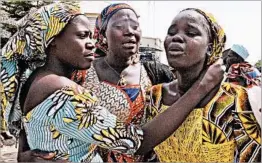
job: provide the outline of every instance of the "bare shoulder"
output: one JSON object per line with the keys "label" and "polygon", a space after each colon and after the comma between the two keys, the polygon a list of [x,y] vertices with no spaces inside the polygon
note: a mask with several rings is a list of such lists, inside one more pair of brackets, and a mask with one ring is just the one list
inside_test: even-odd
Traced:
{"label": "bare shoulder", "polygon": [[49,96],[51,95],[58,90],[59,90],[65,87],[74,87],[72,88],[80,87],[79,85],[69,79],[65,77],[52,74],[47,74],[49,75],[42,76],[35,79],[31,84],[25,99],[24,107],[25,113],[39,104],[43,101]]}
{"label": "bare shoulder", "polygon": [[32,91],[37,90],[46,94],[51,94],[57,90],[61,89],[62,88],[67,86],[71,87],[75,87],[77,84],[69,79],[65,77],[52,74],[51,74],[41,77],[33,82],[29,91],[29,94]]}

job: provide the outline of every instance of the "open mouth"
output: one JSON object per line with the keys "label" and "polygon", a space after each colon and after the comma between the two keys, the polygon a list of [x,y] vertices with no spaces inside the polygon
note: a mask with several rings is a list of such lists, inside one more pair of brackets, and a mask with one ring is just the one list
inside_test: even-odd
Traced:
{"label": "open mouth", "polygon": [[123,43],[123,47],[129,49],[131,49],[135,47],[137,42],[133,39],[131,39]]}
{"label": "open mouth", "polygon": [[86,57],[91,57],[92,56],[93,58],[94,54],[92,51],[91,53],[89,53],[83,56]]}
{"label": "open mouth", "polygon": [[90,53],[89,53],[83,56],[85,57],[85,58],[90,60],[94,60],[94,53],[92,52]]}
{"label": "open mouth", "polygon": [[179,45],[172,45],[174,46],[170,46],[168,49],[169,54],[176,56],[177,55],[183,55],[185,53],[183,47]]}

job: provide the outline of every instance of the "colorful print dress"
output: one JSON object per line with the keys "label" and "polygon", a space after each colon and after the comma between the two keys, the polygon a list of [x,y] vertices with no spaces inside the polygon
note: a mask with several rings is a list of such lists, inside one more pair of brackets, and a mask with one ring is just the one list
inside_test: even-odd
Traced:
{"label": "colorful print dress", "polygon": [[143,136],[142,130],[133,125],[126,126],[123,122],[118,121],[117,117],[109,112],[107,108],[99,106],[97,103],[98,98],[82,87],[78,86],[77,88],[66,87],[55,92],[29,112],[24,116],[23,121],[26,133],[27,133],[27,139],[31,150],[36,149],[44,151],[53,151],[57,153],[53,160],[67,160],[73,162],[80,162],[84,161],[91,162],[102,162],[102,159],[95,149],[99,146],[106,149],[116,151],[130,155],[134,154],[141,144]]}
{"label": "colorful print dress", "polygon": [[[254,116],[248,100],[248,95],[245,89],[239,86],[227,83],[223,83],[214,98],[203,108],[198,108],[194,109],[178,129],[167,139],[155,148],[155,150],[161,162],[239,162],[261,162],[261,129]],[[158,106],[161,100],[160,96],[161,94],[160,90],[161,85],[157,85],[152,90],[154,98],[154,106]],[[150,116],[155,116],[162,110],[157,110],[157,107],[153,107],[146,113],[151,113]]]}
{"label": "colorful print dress", "polygon": [[[146,94],[147,90],[151,88],[152,84],[150,80],[144,67],[142,66],[140,82],[141,84],[134,85],[118,86],[108,82],[104,81],[100,81],[96,72],[93,65],[88,69],[88,74],[86,78],[86,82],[82,84],[86,88],[91,91],[98,96],[98,101],[99,105],[108,108],[110,112],[118,117],[122,121],[127,125],[132,124],[130,123],[137,125],[141,125],[145,123],[145,112],[144,112],[146,105]],[[142,156],[132,156],[124,154],[118,153],[120,152],[109,151],[106,149],[97,148],[98,152],[102,154],[103,161],[108,162],[137,162],[144,161],[145,158]]]}

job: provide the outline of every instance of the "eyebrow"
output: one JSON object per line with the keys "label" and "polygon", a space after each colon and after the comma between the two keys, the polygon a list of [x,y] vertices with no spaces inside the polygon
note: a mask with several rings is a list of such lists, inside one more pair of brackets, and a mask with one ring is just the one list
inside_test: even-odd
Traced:
{"label": "eyebrow", "polygon": [[191,28],[199,30],[198,24],[197,26],[195,23],[189,23],[191,22],[187,23],[187,25]]}
{"label": "eyebrow", "polygon": [[124,19],[117,20],[114,22],[117,22],[128,21],[126,20],[130,21],[134,23],[139,23],[139,21],[129,18],[129,19],[124,18]]}
{"label": "eyebrow", "polygon": [[[188,27],[191,28],[199,30],[199,28],[196,24],[195,26],[195,23],[189,23],[191,22],[187,23]],[[177,25],[178,24],[173,24],[167,29],[169,30],[171,28],[175,28]]]}

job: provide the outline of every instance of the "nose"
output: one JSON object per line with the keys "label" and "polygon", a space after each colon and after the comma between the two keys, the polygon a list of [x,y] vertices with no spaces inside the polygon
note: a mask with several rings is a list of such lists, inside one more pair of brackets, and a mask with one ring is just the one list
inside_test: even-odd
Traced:
{"label": "nose", "polygon": [[88,40],[85,45],[86,49],[93,50],[95,46],[94,45],[94,44],[91,39],[88,39]]}
{"label": "nose", "polygon": [[131,36],[129,35],[134,35],[134,29],[129,25],[128,25],[125,30],[124,35]]}
{"label": "nose", "polygon": [[174,35],[172,39],[173,42],[183,43],[184,41],[183,36],[182,38],[181,34],[178,33]]}

